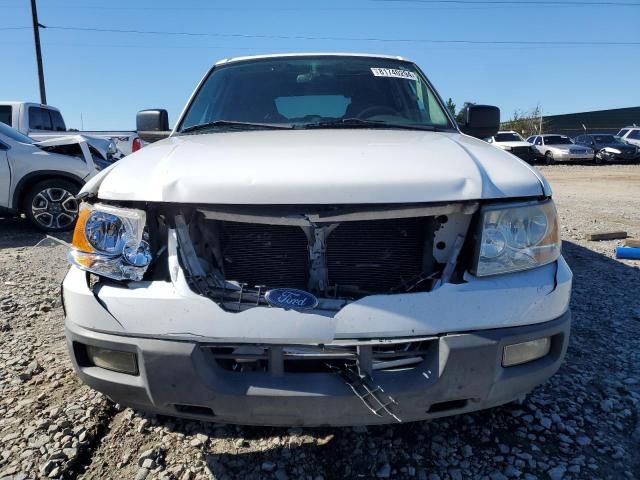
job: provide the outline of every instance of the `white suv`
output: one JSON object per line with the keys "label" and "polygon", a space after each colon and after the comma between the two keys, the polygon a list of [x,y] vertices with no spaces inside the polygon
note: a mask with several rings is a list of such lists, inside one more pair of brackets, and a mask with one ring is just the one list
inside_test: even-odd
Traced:
{"label": "white suv", "polygon": [[[363,55],[297,54],[229,59],[217,63],[200,83],[170,136],[121,160],[89,182],[78,196],[83,200],[69,256],[72,266],[63,283],[66,334],[72,362],[81,380],[122,404],[163,414],[230,423],[276,425],[355,425],[417,420],[493,407],[522,397],[559,369],[569,340],[571,273],[561,254],[557,217],[549,185],[536,169],[477,138],[491,136],[498,130],[499,112],[494,106],[467,106],[462,132],[421,70],[414,63],[397,57]],[[166,111],[144,111],[138,131],[166,131]]]}
{"label": "white suv", "polygon": [[621,138],[626,142],[632,145],[640,147],[640,127],[634,126],[630,127],[626,127],[620,130],[616,135]]}
{"label": "white suv", "polygon": [[97,169],[86,141],[80,136],[61,137],[37,143],[0,121],[0,215],[16,215],[22,213],[39,229],[50,233],[72,229],[78,213],[78,204],[75,197],[86,181],[96,173]]}

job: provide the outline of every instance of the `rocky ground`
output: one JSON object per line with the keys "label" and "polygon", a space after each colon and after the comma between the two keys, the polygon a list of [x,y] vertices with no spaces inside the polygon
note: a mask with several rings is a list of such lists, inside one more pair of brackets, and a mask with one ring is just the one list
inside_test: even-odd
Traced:
{"label": "rocky ground", "polygon": [[532,392],[522,404],[513,404],[483,412],[431,421],[382,427],[301,429],[240,427],[150,416],[115,405],[77,381],[67,357],[58,287],[66,269],[66,247],[35,233],[23,221],[0,219],[0,479],[53,478],[120,479],[266,479],[413,478],[424,480],[476,478],[491,479],[640,479],[640,307],[640,262],[613,260],[612,251],[618,241],[594,243],[583,240],[585,232],[623,229],[640,239],[640,166],[554,166],[541,168],[554,187],[563,227],[564,253],[574,273],[572,337],[565,364],[552,379]]}

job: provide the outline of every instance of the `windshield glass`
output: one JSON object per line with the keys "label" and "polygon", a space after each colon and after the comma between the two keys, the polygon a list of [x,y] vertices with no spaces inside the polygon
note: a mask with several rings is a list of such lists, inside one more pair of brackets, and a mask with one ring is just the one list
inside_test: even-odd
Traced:
{"label": "windshield glass", "polygon": [[[397,60],[360,57],[297,57],[248,61],[215,67],[197,93],[178,128],[179,132],[189,129],[195,131],[194,127],[222,121],[295,126],[318,125],[330,129],[334,123],[356,119],[388,125],[401,125],[405,127],[454,129],[426,81],[411,63]],[[343,122],[349,125],[358,125],[358,122]]]}
{"label": "windshield glass", "polygon": [[496,142],[501,142],[520,141],[524,142],[524,139],[519,134],[512,132],[507,132],[505,133],[500,133],[496,134],[494,138]]}
{"label": "windshield glass", "polygon": [[544,137],[544,141],[546,145],[566,145],[571,144],[573,143],[569,137],[560,135],[555,135],[551,136],[546,136]]}
{"label": "windshield glass", "polygon": [[621,143],[625,143],[612,135],[594,135],[593,137],[595,142],[600,144]]}
{"label": "windshield glass", "polygon": [[2,122],[0,122],[0,136],[3,135],[15,141],[22,143],[29,144],[33,144],[34,142],[32,139],[26,136],[14,129],[10,127]]}

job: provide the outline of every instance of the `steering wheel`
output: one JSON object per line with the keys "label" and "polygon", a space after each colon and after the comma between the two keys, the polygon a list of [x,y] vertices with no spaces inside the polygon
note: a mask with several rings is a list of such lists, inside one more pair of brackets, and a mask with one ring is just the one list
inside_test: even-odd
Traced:
{"label": "steering wheel", "polygon": [[376,115],[385,114],[389,114],[397,116],[398,112],[392,108],[387,106],[377,105],[372,106],[368,107],[363,110],[358,114],[356,118],[361,119],[368,118]]}

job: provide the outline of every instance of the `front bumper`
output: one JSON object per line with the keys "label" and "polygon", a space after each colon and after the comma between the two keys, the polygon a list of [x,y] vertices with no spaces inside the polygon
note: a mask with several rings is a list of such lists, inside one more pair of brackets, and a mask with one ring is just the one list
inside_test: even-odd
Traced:
{"label": "front bumper", "polygon": [[569,153],[554,153],[554,159],[561,162],[566,161],[593,161],[595,154],[593,153],[589,154]]}
{"label": "front bumper", "polygon": [[620,153],[620,154],[609,152],[603,150],[597,153],[601,160],[608,162],[635,162],[640,160],[640,155],[636,153]]}
{"label": "front bumper", "polygon": [[[466,276],[464,284],[446,284],[430,292],[369,296],[349,304],[331,316],[259,307],[236,313],[222,310],[216,303],[191,291],[180,268],[172,273],[171,281],[104,283],[90,287],[88,275],[72,266],[63,284],[67,339],[73,364],[82,381],[125,405],[157,413],[241,424],[286,425],[352,425],[396,422],[391,415],[374,416],[339,375],[320,371],[298,373],[290,369],[238,372],[227,369],[212,354],[212,347],[223,344],[260,345],[271,353],[295,345],[328,345],[394,339],[413,343],[418,337],[429,338],[428,350],[419,363],[403,370],[372,372],[372,387],[380,386],[397,401],[392,413],[405,422],[488,408],[517,399],[552,375],[561,363],[567,346],[570,322],[568,310],[572,275],[562,256],[555,263],[523,272],[484,278]],[[136,353],[139,375],[128,375],[93,366],[82,353],[83,345]],[[551,336],[551,352],[539,360],[508,368],[501,367],[502,346]]]}
{"label": "front bumper", "polygon": [[[389,423],[397,421],[388,414],[374,415],[339,376],[333,373],[234,372],[223,368],[208,354],[207,345],[202,343],[141,338],[95,332],[81,327],[67,318],[66,335],[74,367],[83,382],[122,404],[154,413],[227,423],[282,426],[352,425]],[[389,408],[402,422],[419,420],[489,408],[518,399],[556,372],[563,360],[569,339],[570,313],[566,313],[555,320],[535,325],[440,335],[433,339],[433,348],[420,364],[412,368],[398,371],[374,372],[370,383],[380,387],[398,403]],[[139,375],[135,376],[119,373],[88,365],[79,352],[81,344],[136,353],[138,361]],[[541,338],[551,337],[551,350],[545,357],[521,365],[505,368],[501,366],[502,352],[505,345]]]}
{"label": "front bumper", "polygon": [[516,151],[508,150],[506,151],[508,151],[514,155],[528,163],[533,163],[536,159],[537,156],[535,151],[531,150]]}

